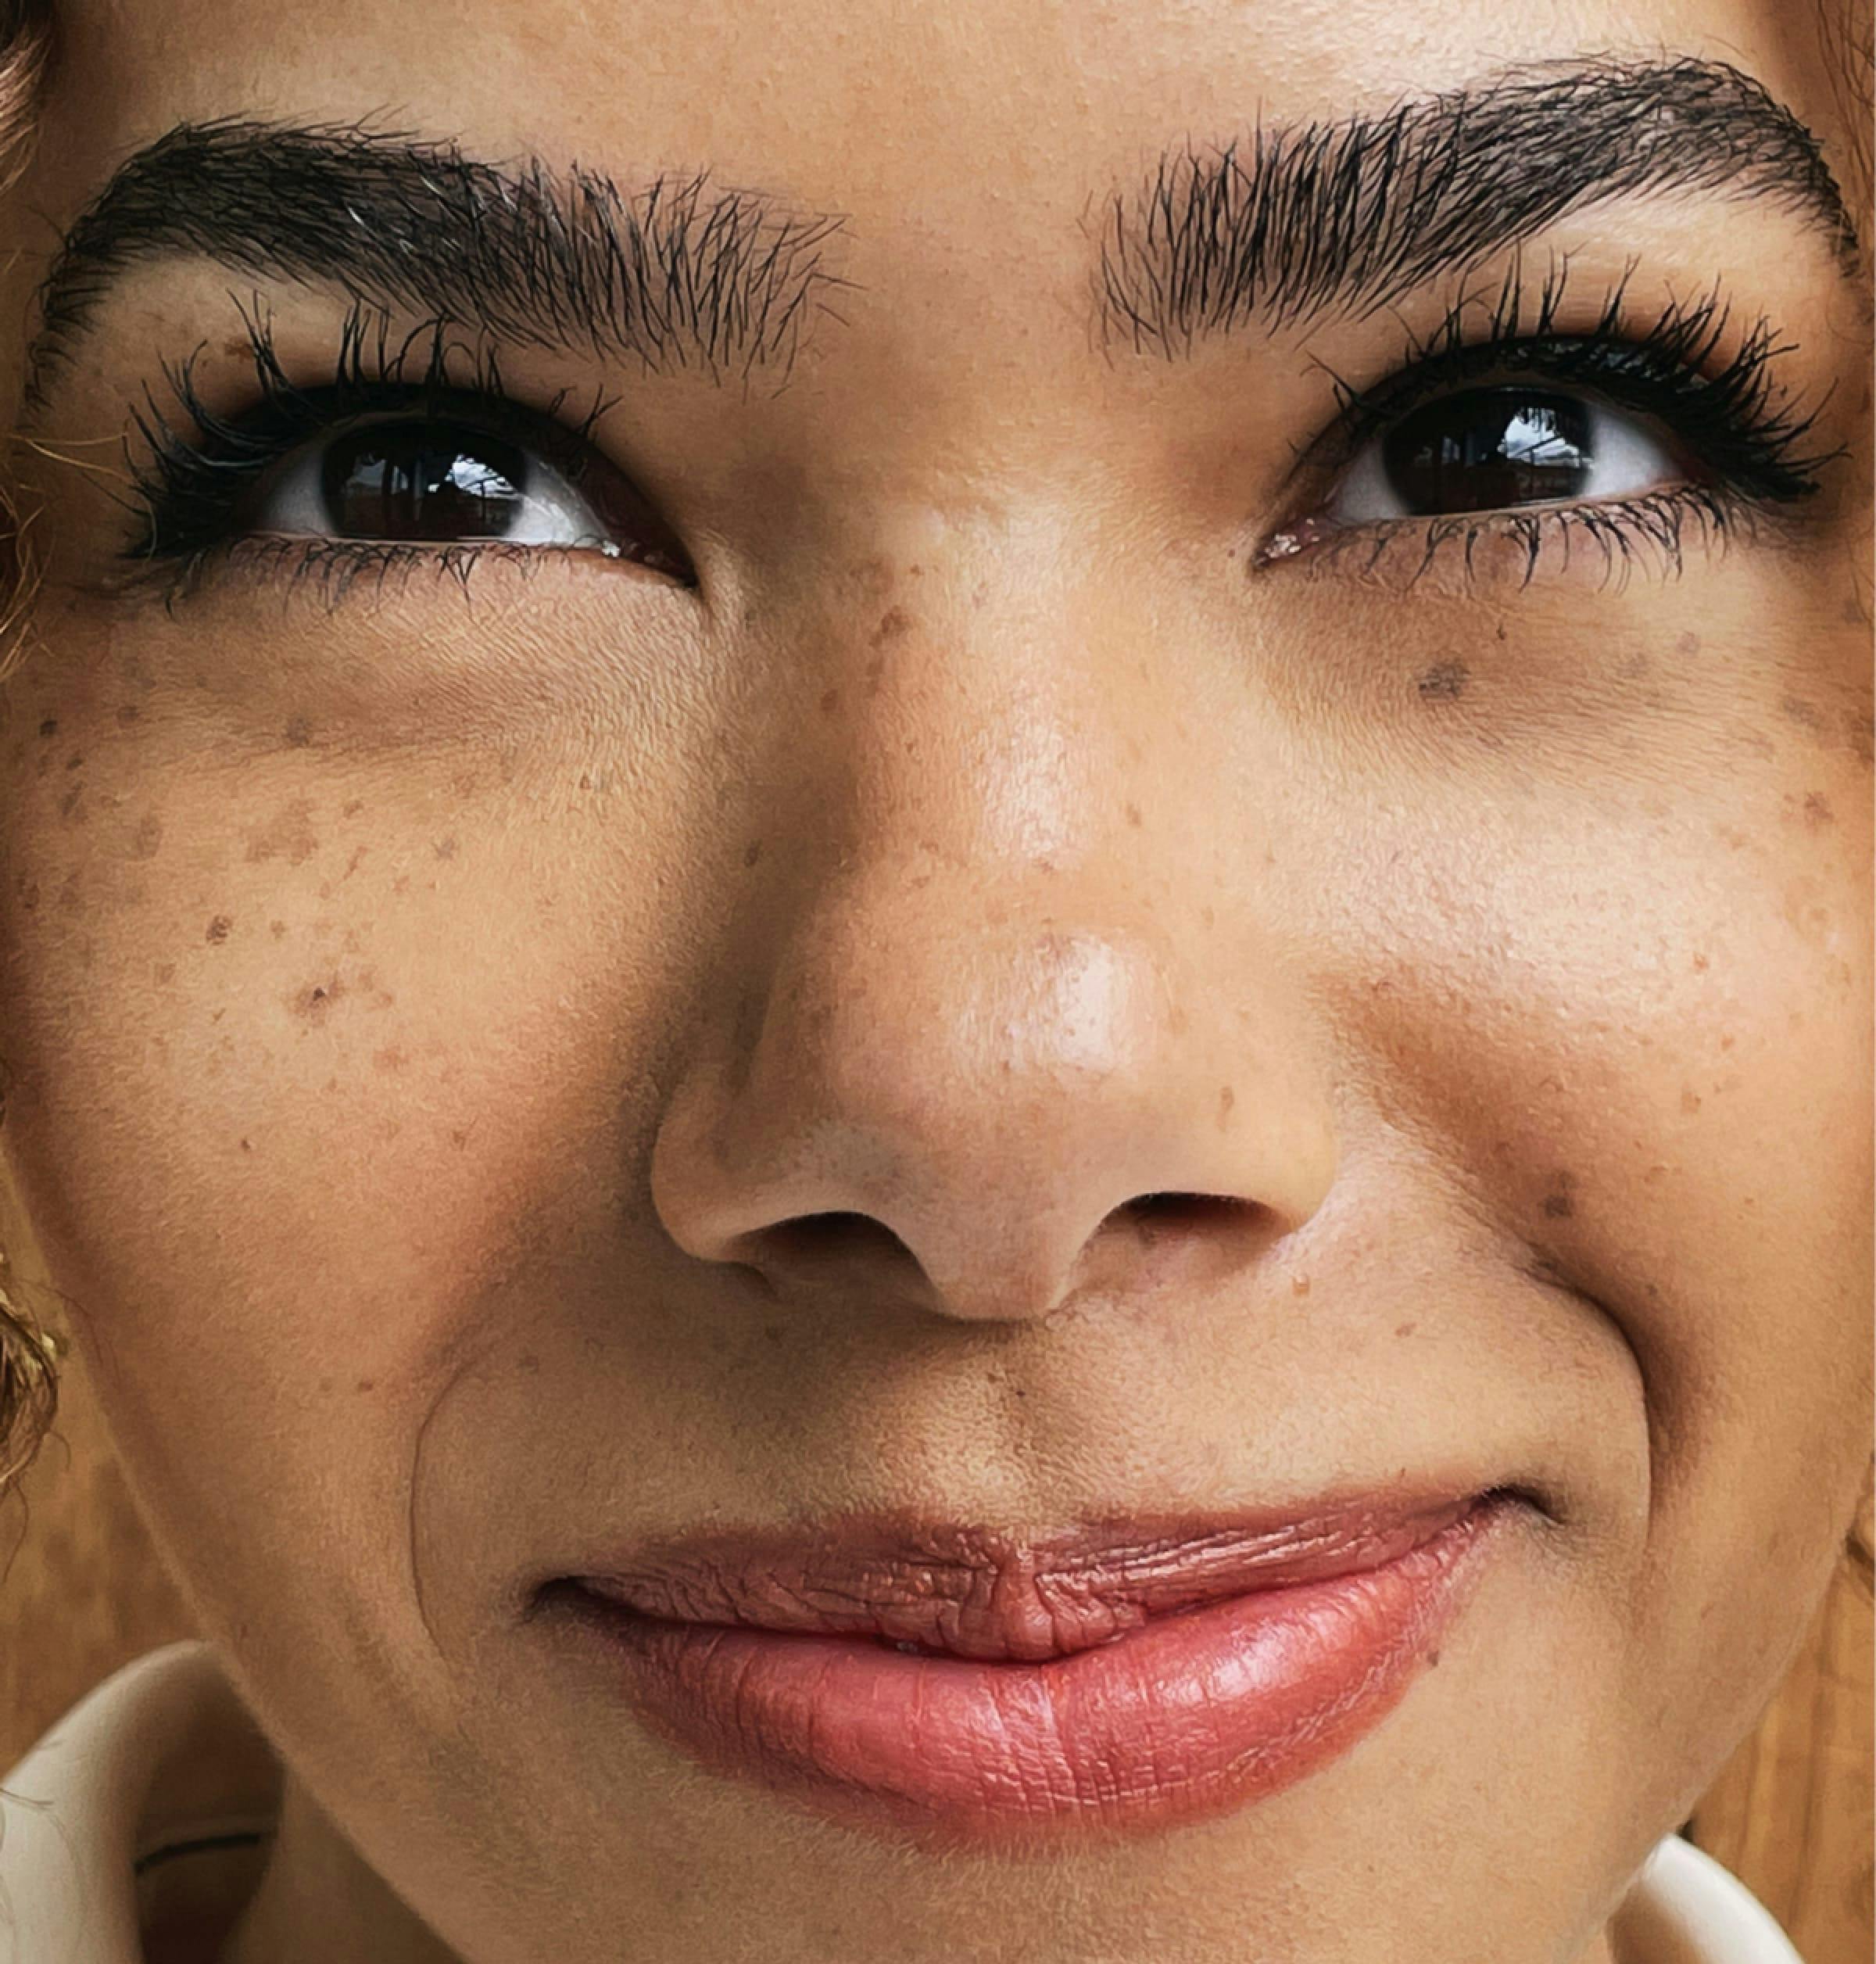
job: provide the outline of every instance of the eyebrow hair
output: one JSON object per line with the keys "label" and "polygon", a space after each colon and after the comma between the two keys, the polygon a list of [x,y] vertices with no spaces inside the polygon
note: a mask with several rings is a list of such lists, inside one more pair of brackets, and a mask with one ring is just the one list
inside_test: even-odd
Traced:
{"label": "eyebrow hair", "polygon": [[707,176],[660,177],[631,199],[609,177],[576,165],[557,173],[536,159],[516,171],[466,157],[457,145],[348,125],[308,126],[232,119],[181,124],[127,159],[69,229],[38,292],[40,325],[28,357],[26,403],[37,407],[115,278],[134,263],[173,255],[198,256],[252,275],[332,283],[356,300],[477,325],[521,346],[580,346],[636,357],[654,370],[700,364],[719,381],[722,367],[790,366],[808,308],[824,287],[850,285],[822,267],[822,245],[844,222],[836,215],[795,213],[762,192],[707,190]]}
{"label": "eyebrow hair", "polygon": [[1172,356],[1255,318],[1273,328],[1306,323],[1332,309],[1357,319],[1397,303],[1439,273],[1465,270],[1594,201],[1636,194],[1712,192],[1728,199],[1763,199],[1793,212],[1853,277],[1862,252],[1842,196],[1813,134],[1755,79],[1727,63],[1686,57],[1639,63],[1596,57],[1514,66],[1477,84],[1402,102],[1380,113],[1255,131],[1248,144],[1166,153],[1145,188],[1108,205],[1095,281],[1102,338]]}

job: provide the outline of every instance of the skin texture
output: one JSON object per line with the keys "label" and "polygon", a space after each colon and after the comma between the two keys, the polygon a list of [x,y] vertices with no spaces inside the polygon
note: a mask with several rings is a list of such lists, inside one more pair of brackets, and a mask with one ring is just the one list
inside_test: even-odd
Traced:
{"label": "skin texture", "polygon": [[[598,426],[699,561],[697,592],[586,556],[322,599],[232,568],[167,610],[96,590],[126,519],[107,494],[140,391],[201,341],[209,385],[238,390],[241,299],[263,296],[288,357],[315,374],[344,313],[333,295],[186,262],[141,268],[105,303],[30,462],[46,570],[35,644],[0,697],[4,1154],[156,1540],[291,1771],[274,1863],[217,1964],[858,1964],[858,1959],[1609,1964],[1634,1867],[1697,1797],[1769,1696],[1827,1581],[1869,1453],[1871,794],[1867,615],[1867,314],[1790,214],[1692,196],[1580,213],[1533,243],[1659,295],[1725,281],[1792,344],[1780,371],[1850,450],[1789,539],[1702,545],[1605,587],[1594,555],[1461,577],[1249,557],[1278,516],[1280,466],[1335,410],[1316,357],[1380,380],[1452,296],[1165,362],[1090,339],[1088,213],[1169,144],[1456,84],[1505,59],[1638,48],[1723,56],[1762,80],[1844,167],[1844,121],[1817,50],[1774,8],[1738,4],[1100,8],[1024,0],[919,9],[702,0],[636,7],[88,2],[72,7],[38,159],[10,210],[9,393],[48,249],[122,156],[187,117],[382,118],[491,156],[582,161],[628,181],[687,167],[840,215],[837,315],[818,315],[780,393],[517,352],[511,382],[618,398]],[[524,1583],[642,1534],[896,1505],[1020,1529],[1103,1511],[1291,1502],[1403,1471],[1548,1495],[1387,1725],[1305,1782],[1218,1823],[1026,1867],[914,1851],[836,1828],[673,1756],[521,1611]],[[1128,1202],[1167,1192],[1251,1202],[1144,1216]]]}

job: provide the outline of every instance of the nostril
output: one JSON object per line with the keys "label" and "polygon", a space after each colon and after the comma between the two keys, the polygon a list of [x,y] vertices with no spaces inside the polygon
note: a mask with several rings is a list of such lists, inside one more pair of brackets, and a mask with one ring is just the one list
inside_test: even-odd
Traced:
{"label": "nostril", "polygon": [[1168,1224],[1196,1225],[1233,1218],[1254,1210],[1254,1204],[1233,1197],[1167,1191],[1140,1195],[1124,1204],[1123,1209],[1138,1223],[1158,1222]]}

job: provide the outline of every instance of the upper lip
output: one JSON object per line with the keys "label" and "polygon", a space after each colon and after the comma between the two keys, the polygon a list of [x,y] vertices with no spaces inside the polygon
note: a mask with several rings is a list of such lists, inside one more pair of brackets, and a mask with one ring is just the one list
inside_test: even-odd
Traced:
{"label": "upper lip", "polygon": [[1226,1598],[1373,1569],[1420,1546],[1502,1494],[1498,1490],[1341,1496],[1280,1517],[1268,1510],[1159,1517],[1021,1535],[893,1513],[847,1518],[820,1529],[714,1529],[642,1544],[599,1572],[567,1579],[591,1593],[643,1616],[664,1620],[881,1638],[982,1660],[1040,1661],[1107,1643],[1149,1619]]}

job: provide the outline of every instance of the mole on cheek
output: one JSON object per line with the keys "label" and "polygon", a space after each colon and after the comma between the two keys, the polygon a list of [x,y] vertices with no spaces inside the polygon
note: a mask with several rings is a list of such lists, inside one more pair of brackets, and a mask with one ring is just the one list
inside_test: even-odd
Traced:
{"label": "mole on cheek", "polygon": [[1417,684],[1420,694],[1424,698],[1453,699],[1462,695],[1470,679],[1469,670],[1465,662],[1455,659],[1438,662],[1420,676]]}
{"label": "mole on cheek", "polygon": [[1552,1190],[1544,1199],[1543,1210],[1546,1217],[1552,1218],[1569,1218],[1573,1217],[1575,1210],[1571,1190],[1575,1184],[1575,1176],[1569,1171],[1560,1170],[1552,1176]]}

